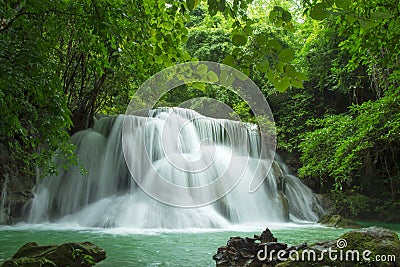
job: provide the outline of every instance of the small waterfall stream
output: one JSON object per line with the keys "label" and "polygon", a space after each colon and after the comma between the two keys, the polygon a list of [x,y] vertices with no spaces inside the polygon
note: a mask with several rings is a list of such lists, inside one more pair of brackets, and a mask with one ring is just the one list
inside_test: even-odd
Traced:
{"label": "small waterfall stream", "polygon": [[[50,222],[76,223],[83,226],[98,227],[167,228],[223,228],[232,224],[298,221],[317,221],[319,216],[323,212],[312,191],[303,184],[297,177],[290,175],[283,163],[276,161],[268,164],[264,157],[267,152],[261,149],[259,134],[248,125],[233,121],[206,118],[191,110],[179,108],[160,108],[149,112],[148,117],[142,116],[124,115],[105,117],[96,121],[94,128],[79,132],[72,136],[72,141],[77,147],[77,154],[87,173],[76,167],[66,170],[60,165],[57,176],[47,177],[36,186],[28,220],[32,223]],[[200,187],[216,182],[215,191],[230,191],[225,196],[209,204],[194,208],[181,208],[161,203],[146,194],[132,177],[131,169],[138,178],[159,193],[168,195],[175,201],[181,199],[183,203],[194,194],[190,187]],[[157,180],[158,176],[162,176],[171,183],[187,188],[183,196],[159,187]],[[234,177],[239,171],[244,174],[231,192],[224,184],[217,181],[220,176]],[[255,175],[265,179],[261,187],[255,193],[249,193],[249,184]],[[129,144],[125,149],[126,159],[124,158],[123,131],[124,122],[130,125],[130,132],[124,136]],[[203,192],[195,197],[207,199],[213,192]],[[164,135],[166,129],[176,137]],[[198,171],[188,171],[200,167],[205,167]]]}
{"label": "small waterfall stream", "polygon": [[10,208],[6,209],[7,195],[7,188],[9,181],[9,175],[5,173],[4,178],[5,178],[4,181],[2,188],[0,199],[0,224],[6,224],[8,221],[9,213],[9,209]]}

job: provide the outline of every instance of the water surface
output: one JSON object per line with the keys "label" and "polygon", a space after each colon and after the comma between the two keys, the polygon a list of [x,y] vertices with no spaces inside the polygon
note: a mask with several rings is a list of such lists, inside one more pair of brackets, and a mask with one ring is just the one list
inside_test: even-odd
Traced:
{"label": "water surface", "polygon": [[[111,229],[89,228],[67,225],[52,224],[7,226],[0,227],[0,261],[10,258],[23,244],[34,241],[40,244],[58,244],[66,242],[78,242],[91,241],[107,251],[107,259],[95,266],[123,267],[128,266],[215,266],[212,256],[216,253],[218,247],[225,245],[230,236],[251,236],[262,233],[263,227],[241,226],[235,226],[228,230],[204,229],[194,229],[176,230],[156,229],[150,230],[117,228]],[[268,225],[278,241],[294,245],[306,242],[310,243],[322,240],[334,239],[349,230],[329,228],[314,224],[305,225],[287,224]]]}

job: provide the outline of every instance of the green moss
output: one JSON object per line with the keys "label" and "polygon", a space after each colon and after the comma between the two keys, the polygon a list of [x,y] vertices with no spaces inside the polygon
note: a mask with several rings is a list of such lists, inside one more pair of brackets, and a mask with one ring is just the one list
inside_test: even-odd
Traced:
{"label": "green moss", "polygon": [[40,258],[36,258],[22,257],[22,258],[7,260],[7,261],[3,263],[2,267],[12,267],[16,266],[21,267],[53,267],[57,266],[53,261],[49,260],[44,257]]}
{"label": "green moss", "polygon": [[361,228],[361,226],[357,223],[349,219],[343,218],[342,216],[333,214],[325,214],[320,218],[319,223],[323,224],[330,227],[343,228]]}
{"label": "green moss", "polygon": [[[331,261],[326,254],[322,261],[289,261],[278,264],[277,267],[290,267],[294,266],[299,267],[307,267],[311,266],[318,267],[328,266],[345,267],[369,266],[390,267],[397,266],[396,263],[400,257],[400,242],[397,234],[387,229],[378,227],[371,227],[353,231],[343,234],[340,238],[346,240],[347,244],[343,249],[343,255],[346,255],[346,252],[350,250],[357,250],[360,254],[360,261],[356,262],[346,261]],[[313,244],[307,250],[314,250],[317,256],[321,255],[321,251],[330,248],[333,250],[339,250],[336,244],[336,240]],[[371,251],[371,254],[367,256],[372,260],[378,255],[394,255],[397,261],[393,262],[388,261],[384,262],[383,261],[379,262],[374,261],[368,262],[362,261],[362,253],[367,250]],[[299,251],[299,255],[301,255],[302,251]],[[338,256],[341,254],[334,254]]]}

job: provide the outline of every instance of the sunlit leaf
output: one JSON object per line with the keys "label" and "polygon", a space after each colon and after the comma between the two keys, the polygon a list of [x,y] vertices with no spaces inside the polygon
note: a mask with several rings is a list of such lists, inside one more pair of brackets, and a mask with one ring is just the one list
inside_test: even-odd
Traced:
{"label": "sunlit leaf", "polygon": [[274,83],[274,87],[275,87],[277,91],[282,92],[284,92],[289,88],[290,84],[290,79],[289,77],[285,77],[281,80],[275,81]]}
{"label": "sunlit leaf", "polygon": [[214,71],[208,71],[207,74],[208,80],[213,83],[215,83],[219,81],[219,77],[217,75]]}
{"label": "sunlit leaf", "polygon": [[297,72],[296,75],[297,79],[301,81],[308,81],[309,79],[307,75],[303,73],[299,72]]}
{"label": "sunlit leaf", "polygon": [[291,85],[296,88],[304,88],[303,83],[300,81],[293,79],[291,81]]}
{"label": "sunlit leaf", "polygon": [[204,92],[206,88],[205,89],[205,84],[200,82],[195,82],[191,84],[191,86]]}
{"label": "sunlit leaf", "polygon": [[267,73],[267,78],[269,82],[274,82],[275,80],[275,75],[273,71],[271,70],[270,69]]}
{"label": "sunlit leaf", "polygon": [[199,74],[207,74],[208,68],[208,66],[204,64],[200,64],[197,66],[197,70]]}

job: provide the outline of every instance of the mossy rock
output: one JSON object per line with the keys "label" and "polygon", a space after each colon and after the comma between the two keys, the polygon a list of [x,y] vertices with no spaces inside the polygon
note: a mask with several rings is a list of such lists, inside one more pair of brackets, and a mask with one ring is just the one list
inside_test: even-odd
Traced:
{"label": "mossy rock", "polygon": [[106,258],[106,254],[104,250],[89,242],[79,243],[66,243],[59,245],[40,246],[35,242],[29,242],[20,248],[13,257],[2,264],[2,267],[12,267],[16,266],[23,267],[55,267],[53,266],[62,267],[90,267],[103,260]]}
{"label": "mossy rock", "polygon": [[[311,266],[316,267],[331,266],[342,267],[365,266],[388,267],[393,267],[400,266],[398,262],[400,258],[400,243],[398,235],[394,231],[379,227],[370,227],[349,232],[342,235],[339,239],[335,240],[315,243],[307,248],[308,251],[314,251],[318,257],[321,255],[323,250],[331,249],[332,250],[337,250],[335,255],[339,258],[335,261],[330,259],[328,255],[324,254],[323,260],[311,261],[288,261],[280,263],[275,267],[306,267]],[[373,261],[377,255],[383,255],[391,257],[390,261]],[[363,261],[362,253],[367,250],[371,252],[367,257],[371,259],[371,261]],[[354,251],[359,251],[359,260],[351,261],[352,257],[351,256]],[[345,255],[349,253],[347,258],[343,256],[344,260],[340,260],[340,254]],[[300,256],[303,251],[299,251]]]}
{"label": "mossy rock", "polygon": [[361,228],[361,226],[359,224],[352,220],[344,218],[340,215],[332,214],[325,214],[320,218],[319,223],[331,227],[342,228],[349,229],[347,228],[354,229]]}
{"label": "mossy rock", "polygon": [[[373,258],[377,255],[394,255],[398,262],[400,259],[400,241],[398,235],[394,232],[390,230],[384,228],[378,227],[370,227],[368,228],[364,228],[359,230],[346,233],[341,236],[341,238],[347,240],[347,245],[346,250],[351,249],[361,251],[370,250],[372,253],[370,257]],[[393,263],[387,262],[387,265],[383,262],[380,266],[400,266],[400,265],[393,265]]]}

